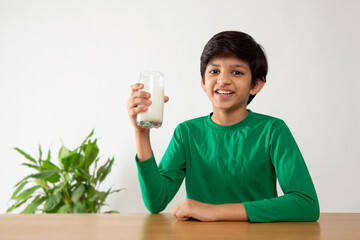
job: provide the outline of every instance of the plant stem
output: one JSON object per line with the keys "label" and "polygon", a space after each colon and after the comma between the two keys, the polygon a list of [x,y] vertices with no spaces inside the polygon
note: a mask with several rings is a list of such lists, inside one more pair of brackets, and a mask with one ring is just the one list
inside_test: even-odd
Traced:
{"label": "plant stem", "polygon": [[73,213],[72,208],[70,196],[68,190],[68,182],[66,182],[65,189],[64,188],[65,198],[65,202],[69,205],[70,211],[70,213]]}

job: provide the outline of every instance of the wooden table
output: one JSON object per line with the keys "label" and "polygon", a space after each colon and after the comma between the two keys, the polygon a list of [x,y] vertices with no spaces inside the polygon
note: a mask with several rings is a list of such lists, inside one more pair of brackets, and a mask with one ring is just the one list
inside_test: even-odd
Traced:
{"label": "wooden table", "polygon": [[292,240],[297,239],[334,239],[339,240],[356,239],[360,239],[360,214],[335,214],[323,213],[318,222],[262,223],[232,222],[209,222],[189,221],[181,222],[177,220],[169,214],[62,214],[34,215],[4,214],[0,215],[0,240],[22,239],[63,239],[67,240],[76,239],[85,239],[89,240],[94,239],[114,239],[118,240],[123,239],[164,239],[168,240],[177,239],[208,239],[288,239]]}

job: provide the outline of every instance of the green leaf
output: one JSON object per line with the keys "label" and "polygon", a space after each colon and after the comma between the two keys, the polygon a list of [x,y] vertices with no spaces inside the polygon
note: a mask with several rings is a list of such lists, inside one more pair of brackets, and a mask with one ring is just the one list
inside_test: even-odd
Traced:
{"label": "green leaf", "polygon": [[48,196],[44,205],[44,212],[48,212],[52,210],[57,204],[57,200],[56,196],[51,194],[51,195]]}
{"label": "green leaf", "polygon": [[20,164],[26,166],[27,166],[27,167],[35,169],[38,171],[40,171],[40,168],[38,166],[31,164],[25,163]]}
{"label": "green leaf", "polygon": [[24,214],[35,213],[39,205],[42,204],[45,199],[45,197],[43,197],[37,196],[21,213]]}
{"label": "green leaf", "polygon": [[16,147],[16,148],[13,149],[17,151],[21,154],[27,159],[35,164],[36,164],[36,160],[28,154],[23,151],[20,149]]}
{"label": "green leaf", "polygon": [[68,182],[70,181],[70,178],[68,173],[66,172],[64,172],[63,175],[65,181]]}
{"label": "green leaf", "polygon": [[51,170],[45,170],[39,173],[29,175],[23,179],[33,178],[37,179],[41,179],[45,181],[48,181],[52,183],[56,183],[60,178],[59,174],[55,171]]}
{"label": "green leaf", "polygon": [[78,149],[78,148],[72,151],[77,154],[74,156],[77,156],[73,158],[75,159],[72,159],[70,167],[69,166],[69,171],[74,171],[72,170],[77,169],[77,167],[80,161],[83,157],[83,156]]}
{"label": "green leaf", "polygon": [[55,171],[60,172],[61,172],[60,168],[54,164],[50,161],[48,160],[46,160],[42,162],[42,167],[46,169]]}
{"label": "green leaf", "polygon": [[62,185],[54,190],[53,194],[56,195],[61,192],[64,187],[66,186],[66,182],[63,182]]}
{"label": "green leaf", "polygon": [[39,152],[39,161],[38,159],[39,163],[42,161],[42,151],[40,143],[38,146]]}
{"label": "green leaf", "polygon": [[106,170],[107,165],[105,163],[104,165],[100,166],[98,170],[97,169],[96,178],[95,177],[92,181],[93,184],[97,184],[97,183],[102,175]]}
{"label": "green leaf", "polygon": [[28,182],[29,181],[22,181],[20,185],[18,185],[16,189],[12,195],[11,198],[12,199],[21,191]]}
{"label": "green leaf", "polygon": [[62,145],[59,151],[59,159],[66,157],[71,153],[71,151],[63,145]]}
{"label": "green leaf", "polygon": [[23,200],[27,199],[26,200],[31,197],[31,196],[36,190],[40,188],[40,186],[36,185],[38,186],[35,186],[25,190],[16,196],[12,197],[13,200]]}
{"label": "green leaf", "polygon": [[44,179],[44,181],[47,181],[54,184],[56,183],[60,180],[60,176],[58,174],[54,174],[56,175],[53,175],[49,177]]}
{"label": "green leaf", "polygon": [[94,196],[97,191],[92,185],[89,185],[87,191],[87,200],[88,198],[90,202],[90,199]]}
{"label": "green leaf", "polygon": [[92,129],[91,133],[87,136],[83,142],[82,141],[81,147],[84,146],[88,139],[89,139],[93,136],[94,132],[94,129]]}
{"label": "green leaf", "polygon": [[62,159],[65,158],[69,155],[70,155],[71,151],[68,149],[63,145],[62,146],[59,151],[58,158],[59,159],[59,163],[62,169],[64,169],[64,166],[62,162]]}
{"label": "green leaf", "polygon": [[65,204],[59,208],[57,212],[58,213],[71,213],[70,208],[68,204]]}
{"label": "green leaf", "polygon": [[115,210],[111,210],[109,211],[103,212],[107,214],[120,213],[120,212]]}
{"label": "green leaf", "polygon": [[104,201],[109,193],[108,192],[96,191],[94,195],[88,200],[91,202],[95,202],[100,203]]}
{"label": "green leaf", "polygon": [[118,192],[125,190],[127,189],[124,188],[120,188],[122,189],[118,189],[111,191],[110,190],[112,189],[109,189],[109,192],[110,194]]}
{"label": "green leaf", "polygon": [[55,194],[54,194],[56,199],[56,203],[57,205],[61,202],[62,198],[62,195],[59,193]]}
{"label": "green leaf", "polygon": [[72,169],[73,164],[79,157],[77,152],[71,152],[70,154],[65,157],[61,158],[60,160],[62,168],[64,171],[68,171]]}
{"label": "green leaf", "polygon": [[76,169],[76,178],[78,182],[87,181],[89,181],[91,179],[91,175],[83,170],[84,169]]}
{"label": "green leaf", "polygon": [[46,161],[50,161],[51,155],[51,151],[49,148]]}
{"label": "green leaf", "polygon": [[73,212],[76,213],[85,213],[87,212],[84,206],[83,202],[79,201],[80,202],[76,202],[73,207]]}
{"label": "green leaf", "polygon": [[95,177],[96,171],[98,163],[100,159],[100,157],[98,157],[95,161],[92,175],[94,176],[95,179]]}
{"label": "green leaf", "polygon": [[99,152],[99,149],[96,142],[97,142],[97,139],[95,139],[93,143],[89,140],[85,151],[84,158],[82,158],[79,162],[78,167],[83,169],[88,172],[88,169],[95,160]]}
{"label": "green leaf", "polygon": [[27,201],[27,199],[24,200],[15,202],[11,207],[6,210],[6,213],[9,213],[13,211],[14,210],[19,207]]}
{"label": "green leaf", "polygon": [[82,184],[77,188],[76,188],[74,192],[73,192],[71,197],[71,201],[75,203],[76,202],[79,200],[84,193],[85,192],[85,188],[84,184]]}
{"label": "green leaf", "polygon": [[97,175],[96,180],[100,182],[102,182],[107,176],[111,171],[112,170],[112,166],[114,162],[114,156],[112,159],[108,159],[106,163],[102,166],[99,169],[97,173]]}
{"label": "green leaf", "polygon": [[52,194],[48,196],[44,205],[44,212],[53,212],[54,208],[61,202],[61,194],[59,193],[57,194]]}
{"label": "green leaf", "polygon": [[50,177],[55,176],[59,176],[58,172],[57,172],[53,170],[45,170],[41,172],[36,174],[32,174],[28,176],[29,178],[42,179],[48,179]]}
{"label": "green leaf", "polygon": [[14,187],[16,187],[23,183],[25,181],[30,177],[28,176],[24,178],[15,184]]}
{"label": "green leaf", "polygon": [[89,200],[90,202],[94,202],[97,201],[97,200],[99,196],[98,191],[94,189],[93,188],[93,193],[91,193],[90,197],[89,195]]}
{"label": "green leaf", "polygon": [[35,179],[35,183],[44,188],[47,190],[49,190],[49,187],[46,183],[46,182],[40,179]]}
{"label": "green leaf", "polygon": [[88,169],[90,167],[97,157],[99,152],[99,149],[97,145],[97,139],[95,139],[94,142],[90,143],[88,148],[86,150],[84,158],[85,158],[85,169]]}

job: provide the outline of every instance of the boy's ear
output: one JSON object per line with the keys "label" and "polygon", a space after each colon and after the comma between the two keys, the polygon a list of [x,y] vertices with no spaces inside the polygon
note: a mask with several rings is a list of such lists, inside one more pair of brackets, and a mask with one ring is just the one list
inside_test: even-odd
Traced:
{"label": "boy's ear", "polygon": [[203,82],[205,82],[203,78],[201,78],[201,86],[205,93],[206,91],[205,83]]}
{"label": "boy's ear", "polygon": [[254,86],[250,89],[250,93],[251,95],[255,95],[261,91],[261,90],[264,86],[265,85],[265,81],[261,80],[263,79],[258,78]]}

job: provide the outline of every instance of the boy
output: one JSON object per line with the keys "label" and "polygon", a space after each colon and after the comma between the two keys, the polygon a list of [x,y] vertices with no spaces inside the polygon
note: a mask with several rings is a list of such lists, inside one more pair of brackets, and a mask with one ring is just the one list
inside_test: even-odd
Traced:
{"label": "boy", "polygon": [[[252,112],[246,108],[256,94],[260,92],[265,83],[268,66],[265,54],[259,44],[250,36],[242,32],[226,31],[217,34],[211,38],[204,48],[201,58],[201,86],[212,103],[213,111],[210,115],[186,121],[178,126],[158,167],[152,153],[148,129],[141,128],[136,125],[136,114],[145,111],[150,104],[149,94],[138,90],[144,86],[138,84],[132,85],[132,93],[128,102],[128,112],[135,131],[137,151],[136,159],[139,172],[139,180],[145,205],[151,213],[157,213],[163,210],[176,194],[184,178],[186,182],[187,199],[172,210],[172,214],[179,220],[197,219],[201,221],[234,220],[257,222],[290,221],[316,221],[319,217],[319,206],[316,193],[306,165],[291,133],[283,121],[276,118]],[[277,197],[276,179],[278,179],[284,195]],[[165,97],[165,103],[170,98]]]}

